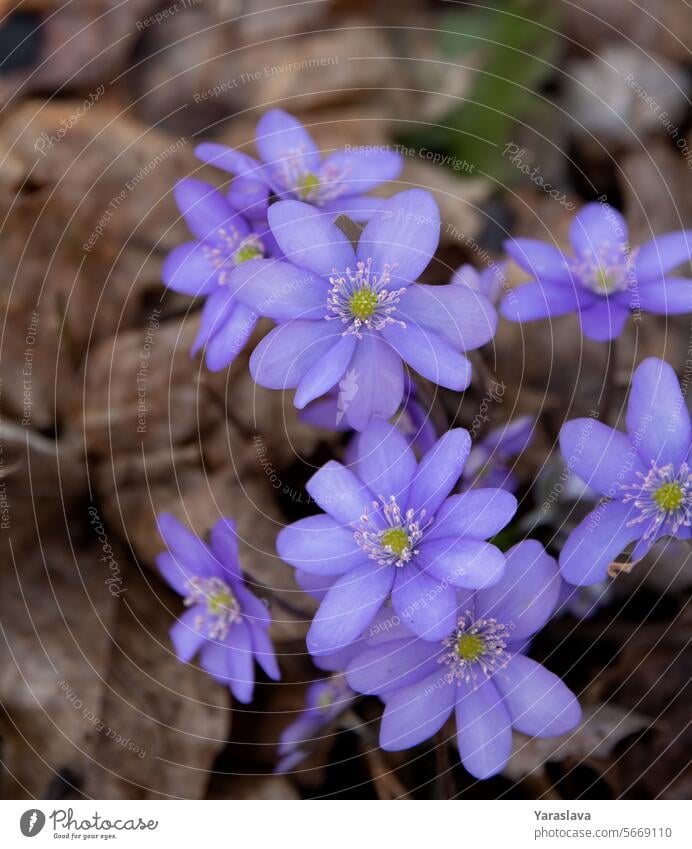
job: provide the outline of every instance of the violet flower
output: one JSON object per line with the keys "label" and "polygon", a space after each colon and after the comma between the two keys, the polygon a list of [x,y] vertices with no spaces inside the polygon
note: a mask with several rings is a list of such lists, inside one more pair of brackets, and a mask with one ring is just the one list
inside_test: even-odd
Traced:
{"label": "violet flower", "polygon": [[557,676],[521,653],[527,640],[549,620],[557,602],[561,584],[557,565],[537,541],[529,540],[519,543],[507,552],[507,567],[503,577],[493,587],[475,592],[459,592],[455,629],[441,641],[426,641],[413,636],[402,636],[400,628],[363,651],[346,668],[347,681],[356,692],[380,696],[386,704],[381,723],[380,746],[387,751],[405,750],[433,736],[454,712],[456,721],[457,743],[463,765],[474,776],[482,780],[502,771],[511,753],[512,728],[531,736],[546,737],[567,733],[580,722],[581,712],[575,696]]}
{"label": "violet flower", "polygon": [[510,321],[522,322],[578,312],[583,335],[597,341],[608,341],[620,335],[630,310],[664,314],[689,313],[692,309],[692,280],[667,275],[677,267],[690,261],[692,248],[692,231],[678,231],[659,236],[633,250],[629,245],[627,225],[620,213],[606,203],[590,203],[574,217],[570,230],[570,239],[574,255],[568,256],[552,245],[531,239],[514,239],[506,243],[507,252],[521,268],[530,273],[535,280],[510,292],[502,301],[501,312]]}
{"label": "violet flower", "polygon": [[274,770],[275,773],[284,773],[291,770],[310,753],[310,749],[344,711],[348,709],[356,697],[342,674],[336,673],[329,677],[312,683],[307,689],[305,707],[298,717],[284,729],[280,736],[278,752],[280,759]]}
{"label": "violet flower", "polygon": [[259,316],[235,298],[230,282],[235,269],[247,260],[280,255],[263,217],[266,213],[266,192],[256,190],[256,184],[247,180],[235,181],[226,195],[203,181],[187,178],[177,182],[174,192],[178,206],[195,239],[176,248],[165,258],[161,275],[166,286],[174,291],[189,295],[206,297],[199,330],[191,351],[192,356],[204,347],[206,364],[210,370],[217,371],[229,365],[241,351],[255,328]]}
{"label": "violet flower", "polygon": [[170,634],[176,654],[181,661],[187,663],[199,652],[201,667],[218,681],[228,686],[238,701],[248,704],[252,699],[255,678],[254,659],[271,679],[279,681],[280,675],[271,639],[268,634],[271,618],[266,606],[246,587],[239,563],[237,534],[234,521],[227,518],[220,519],[211,529],[209,546],[187,529],[170,514],[160,514],[158,518],[159,531],[169,550],[158,555],[156,562],[161,573],[170,586],[183,598],[187,609],[172,628]]}
{"label": "violet flower", "polygon": [[485,541],[500,531],[516,512],[516,498],[502,489],[484,489],[448,497],[463,470],[470,447],[469,434],[462,429],[450,430],[418,463],[406,439],[391,425],[378,419],[359,435],[357,458],[351,469],[331,460],[310,479],[306,489],[325,513],[301,520],[281,530],[277,540],[278,555],[301,572],[337,578],[325,594],[307,635],[308,650],[315,655],[329,654],[348,646],[359,638],[391,595],[392,608],[405,624],[426,640],[438,640],[453,630],[457,615],[456,588],[485,588],[497,582],[505,569],[502,551]]}
{"label": "violet flower", "polygon": [[296,199],[310,204],[333,217],[345,212],[355,220],[364,221],[382,204],[382,198],[364,197],[365,193],[387,181],[396,179],[401,172],[403,160],[400,154],[381,148],[364,148],[332,153],[323,158],[316,144],[301,122],[281,109],[271,109],[260,118],[256,131],[256,147],[261,161],[218,143],[203,143],[196,148],[196,154],[201,160],[234,174],[248,177],[262,182],[280,199]]}
{"label": "violet flower", "polygon": [[518,480],[512,469],[511,461],[529,446],[533,438],[536,422],[535,417],[523,416],[515,420],[496,427],[472,446],[462,477],[462,488],[467,489],[481,487],[499,487],[515,493],[518,488]]}
{"label": "violet flower", "polygon": [[560,554],[560,566],[564,580],[577,585],[596,584],[606,579],[609,565],[632,543],[636,542],[631,557],[635,561],[643,557],[657,540],[666,536],[689,540],[691,535],[692,504],[691,435],[690,417],[675,372],[665,361],[649,357],[638,366],[633,377],[626,414],[627,434],[615,430],[591,418],[568,421],[561,430],[560,445],[568,466],[576,475],[605,498],[577,527],[569,536]]}
{"label": "violet flower", "polygon": [[295,405],[301,409],[339,385],[343,415],[349,426],[361,431],[373,417],[390,418],[400,406],[405,391],[403,362],[434,383],[459,391],[470,385],[472,367],[463,352],[484,345],[494,334],[497,314],[484,296],[465,286],[412,284],[429,263],[439,241],[439,211],[432,195],[417,188],[394,196],[378,210],[362,232],[356,251],[339,228],[305,204],[294,201],[279,202],[268,209],[271,230],[288,261],[256,260],[242,264],[234,278],[236,296],[248,309],[273,319],[279,324],[256,348],[249,363],[254,380],[264,387],[279,389],[296,388]]}

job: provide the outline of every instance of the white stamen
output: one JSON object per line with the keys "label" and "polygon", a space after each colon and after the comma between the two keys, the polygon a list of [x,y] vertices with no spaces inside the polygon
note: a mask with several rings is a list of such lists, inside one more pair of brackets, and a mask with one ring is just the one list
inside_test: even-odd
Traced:
{"label": "white stamen", "polygon": [[[386,264],[379,275],[372,270],[372,258],[368,258],[367,263],[357,262],[355,273],[348,266],[343,274],[334,269],[329,279],[332,286],[327,303],[328,314],[324,318],[331,320],[337,319],[347,326],[341,335],[354,334],[358,339],[362,338],[362,328],[378,331],[388,324],[398,324],[401,328],[406,328],[406,323],[391,316],[395,312],[401,296],[405,291],[405,287],[397,290],[390,290],[386,287],[391,283],[391,272],[396,268],[396,264],[392,265]],[[360,293],[370,293],[374,301],[371,316],[360,316],[354,315],[351,298]]]}

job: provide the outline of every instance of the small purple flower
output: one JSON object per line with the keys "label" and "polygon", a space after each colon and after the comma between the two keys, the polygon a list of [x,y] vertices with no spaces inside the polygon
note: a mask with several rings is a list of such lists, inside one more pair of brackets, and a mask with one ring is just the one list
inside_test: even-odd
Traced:
{"label": "small purple flower", "polygon": [[405,750],[434,735],[455,712],[459,753],[466,770],[481,780],[502,771],[511,753],[512,729],[540,738],[568,733],[580,722],[581,712],[575,696],[557,676],[521,653],[526,641],[549,620],[557,602],[561,584],[557,565],[537,541],[529,540],[519,543],[507,552],[507,568],[502,578],[493,587],[475,592],[460,592],[454,630],[439,642],[424,641],[414,636],[402,637],[400,629],[363,651],[346,668],[347,681],[356,692],[380,696],[386,703],[381,725],[379,746],[388,751]]}
{"label": "small purple flower", "polygon": [[[418,398],[419,392],[413,380],[406,372],[405,379],[404,401],[398,410],[390,420],[406,438],[411,446],[422,454],[427,452],[434,444],[438,437],[437,432],[430,415]],[[302,421],[315,427],[331,430],[342,431],[350,430],[342,410],[339,409],[339,400],[342,390],[333,389],[326,395],[308,404],[301,412],[299,417]],[[355,437],[349,444],[346,452],[345,461],[348,466],[357,440]]]}
{"label": "small purple flower", "polygon": [[462,485],[464,489],[476,488],[480,486],[502,488],[516,493],[518,481],[512,470],[511,460],[522,453],[530,444],[534,435],[536,420],[530,416],[524,416],[495,428],[472,446],[462,477]]}
{"label": "small purple flower", "polygon": [[157,566],[167,582],[184,600],[187,610],[172,628],[170,634],[176,654],[182,662],[188,662],[200,651],[200,665],[216,680],[228,686],[237,700],[248,704],[252,699],[254,684],[254,659],[272,680],[279,680],[280,674],[271,640],[268,634],[271,618],[266,606],[247,588],[239,565],[237,536],[234,522],[227,518],[220,519],[211,530],[209,546],[169,514],[160,514],[158,518],[159,531],[169,550],[157,556]]}
{"label": "small purple flower", "polygon": [[390,597],[393,609],[405,624],[426,640],[437,640],[449,634],[457,619],[456,588],[490,587],[503,576],[505,558],[500,550],[484,540],[498,533],[516,513],[516,498],[502,489],[484,489],[448,497],[463,470],[470,447],[470,437],[464,429],[450,430],[418,463],[406,439],[391,425],[378,419],[358,436],[357,456],[350,470],[331,460],[308,481],[307,491],[325,513],[303,519],[283,529],[276,540],[279,556],[302,573],[337,577],[322,599],[307,637],[308,650],[315,655],[331,654],[357,640]]}
{"label": "small purple flower", "polygon": [[178,182],[174,191],[177,204],[196,240],[188,242],[174,249],[163,262],[162,275],[165,285],[175,291],[194,296],[206,296],[199,330],[191,351],[193,355],[204,347],[207,366],[214,371],[226,368],[240,352],[254,330],[259,317],[235,298],[230,283],[235,269],[247,260],[280,255],[266,224],[266,191],[257,191],[257,184],[247,180],[234,181],[227,195],[199,180],[187,178]]}
{"label": "small purple flower", "polygon": [[574,217],[570,230],[570,240],[575,255],[569,257],[552,245],[530,239],[514,239],[506,243],[507,252],[521,268],[530,273],[535,280],[509,293],[502,302],[501,311],[508,320],[521,322],[579,312],[583,335],[597,341],[608,341],[620,335],[630,310],[664,314],[689,313],[692,309],[692,280],[667,275],[675,268],[690,261],[692,253],[692,231],[678,231],[659,236],[633,250],[629,245],[627,225],[620,213],[606,203],[590,203]]}
{"label": "small purple flower", "polygon": [[271,109],[258,122],[256,133],[256,146],[261,162],[245,154],[217,143],[204,143],[197,147],[196,154],[201,160],[235,174],[261,181],[280,199],[294,199],[308,203],[333,217],[345,212],[355,220],[364,221],[381,205],[382,199],[362,196],[386,181],[397,179],[404,162],[400,154],[380,148],[366,148],[335,152],[323,159],[318,147],[301,122],[281,109]]}
{"label": "small purple flower", "polygon": [[269,224],[288,261],[257,260],[242,264],[234,278],[236,297],[251,310],[279,323],[257,347],[249,363],[254,380],[264,387],[279,389],[296,388],[295,404],[299,409],[339,386],[338,408],[350,427],[361,431],[373,417],[390,418],[400,406],[405,391],[403,362],[434,383],[459,391],[470,385],[472,367],[463,352],[485,345],[494,334],[497,314],[484,296],[463,285],[432,286],[413,283],[429,263],[439,241],[440,214],[432,195],[416,188],[399,194],[388,200],[363,229],[356,251],[340,229],[306,204],[285,200],[269,208]]}
{"label": "small purple flower", "polygon": [[450,282],[454,284],[464,285],[484,295],[492,305],[497,305],[501,298],[505,281],[506,262],[491,264],[479,272],[474,266],[467,264],[460,266],[454,273]]}
{"label": "small purple flower", "polygon": [[291,770],[309,754],[310,745],[318,741],[320,737],[353,702],[356,696],[347,683],[343,674],[336,673],[329,677],[313,683],[307,688],[305,707],[296,720],[287,726],[281,734],[279,744],[279,760],[274,772],[281,773]]}
{"label": "small purple flower", "polygon": [[690,418],[678,380],[671,366],[659,359],[649,358],[639,365],[633,377],[626,415],[627,434],[614,430],[591,418],[568,421],[561,430],[560,445],[568,466],[576,475],[605,498],[577,527],[567,539],[560,556],[560,566],[564,579],[575,585],[591,585],[606,580],[610,563],[630,544],[636,541],[631,557],[635,561],[643,557],[657,540],[666,536],[689,540],[691,535],[692,506],[691,431]]}

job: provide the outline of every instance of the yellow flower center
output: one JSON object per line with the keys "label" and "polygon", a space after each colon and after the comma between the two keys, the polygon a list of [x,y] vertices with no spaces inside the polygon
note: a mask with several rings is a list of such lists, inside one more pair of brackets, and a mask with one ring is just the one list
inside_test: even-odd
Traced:
{"label": "yellow flower center", "polygon": [[298,186],[298,193],[301,198],[306,199],[310,197],[310,196],[319,185],[320,183],[319,179],[316,174],[308,171],[300,180]]}
{"label": "yellow flower center", "polygon": [[486,648],[485,642],[482,637],[476,634],[462,634],[457,641],[457,655],[463,660],[473,662],[478,660],[483,654]]}
{"label": "yellow flower center", "polygon": [[262,258],[263,254],[260,248],[252,244],[248,244],[236,250],[234,257],[236,264],[240,264],[246,261],[259,258]]}
{"label": "yellow flower center", "polygon": [[233,595],[227,590],[221,590],[210,595],[207,604],[209,613],[213,615],[219,615],[229,611],[237,610],[237,603]]}
{"label": "yellow flower center", "polygon": [[349,308],[352,315],[356,318],[365,321],[373,316],[378,302],[376,293],[368,287],[364,287],[357,290],[351,297],[349,301]]}
{"label": "yellow flower center", "polygon": [[610,273],[601,267],[599,267],[596,277],[597,285],[604,294],[608,294],[612,292],[615,287],[616,281]]}
{"label": "yellow flower center", "polygon": [[400,527],[389,529],[382,534],[381,541],[381,545],[399,557],[409,547],[409,538],[405,529]]}
{"label": "yellow flower center", "polygon": [[683,499],[683,493],[682,488],[678,482],[672,481],[661,485],[655,492],[653,498],[660,510],[668,512],[677,510],[681,506]]}

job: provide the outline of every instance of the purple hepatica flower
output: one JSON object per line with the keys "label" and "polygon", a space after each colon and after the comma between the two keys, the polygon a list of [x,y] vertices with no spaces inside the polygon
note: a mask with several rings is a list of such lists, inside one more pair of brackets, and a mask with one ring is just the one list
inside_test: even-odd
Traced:
{"label": "purple hepatica flower", "polygon": [[612,429],[592,419],[579,419],[567,422],[560,433],[560,446],[569,468],[588,485],[606,497],[577,527],[567,539],[560,556],[560,565],[564,579],[575,585],[591,585],[606,580],[609,565],[630,543],[637,542],[631,554],[634,561],[643,557],[657,540],[666,536],[689,540],[691,533],[692,505],[691,434],[690,417],[676,376],[672,368],[662,360],[651,358],[640,363],[633,377],[626,415],[627,434]]}
{"label": "purple hepatica flower", "polygon": [[216,143],[204,143],[197,147],[196,154],[201,160],[235,174],[262,181],[279,199],[295,199],[308,203],[333,216],[345,213],[359,221],[365,221],[382,203],[382,199],[362,196],[386,181],[397,179],[404,162],[400,154],[388,150],[368,148],[332,153],[324,160],[316,144],[301,122],[281,109],[273,109],[263,115],[257,124],[256,145],[261,162],[245,154]]}
{"label": "purple hepatica flower", "polygon": [[629,248],[627,226],[621,215],[607,204],[593,203],[587,205],[575,216],[570,229],[570,239],[574,253],[571,258],[549,244],[530,239],[515,239],[506,243],[507,252],[520,267],[532,275],[536,280],[510,292],[502,302],[501,311],[508,320],[521,322],[579,312],[583,335],[597,341],[608,341],[620,335],[630,310],[666,314],[689,313],[692,308],[692,280],[666,276],[669,272],[691,259],[692,231],[674,232],[657,237],[635,250]]}
{"label": "purple hepatica flower", "polygon": [[366,649],[350,663],[345,673],[350,686],[358,692],[386,697],[380,733],[380,747],[392,751],[410,748],[433,736],[455,711],[458,748],[466,770],[482,780],[502,771],[510,755],[512,727],[531,736],[546,737],[567,733],[579,723],[581,712],[576,698],[558,677],[522,654],[525,643],[553,614],[560,590],[558,566],[537,541],[529,540],[519,543],[507,552],[507,569],[499,582],[489,589],[460,593],[455,629],[443,640],[434,642],[398,635]]}
{"label": "purple hepatica flower", "polygon": [[518,481],[512,470],[511,460],[522,453],[532,441],[536,422],[532,416],[524,416],[492,430],[472,447],[462,478],[463,489],[482,487],[499,487],[514,493],[518,487]]}
{"label": "purple hepatica flower", "polygon": [[350,427],[361,431],[373,417],[390,418],[401,404],[405,389],[403,361],[436,384],[460,391],[470,385],[471,365],[462,352],[484,345],[494,334],[497,314],[484,296],[464,286],[412,284],[429,263],[439,241],[439,209],[430,193],[415,189],[395,195],[375,214],[362,232],[356,252],[341,230],[306,204],[288,200],[269,207],[269,224],[288,262],[257,260],[242,264],[235,277],[237,297],[250,309],[280,323],[258,346],[250,361],[251,374],[259,385],[276,389],[297,388],[295,403],[300,410],[338,385],[344,418]]}
{"label": "purple hepatica flower", "polygon": [[248,260],[279,254],[263,217],[266,212],[266,192],[257,189],[257,184],[247,180],[234,181],[227,195],[199,180],[187,178],[178,182],[174,193],[179,208],[196,239],[174,249],[163,262],[162,275],[165,285],[175,291],[194,296],[206,296],[199,331],[192,348],[193,355],[204,347],[208,367],[215,371],[227,367],[242,349],[252,333],[259,317],[235,298],[230,283],[235,269]]}
{"label": "purple hepatica flower", "polygon": [[163,576],[172,588],[183,597],[187,610],[173,627],[170,634],[178,659],[188,663],[199,650],[201,666],[219,682],[229,686],[235,698],[244,703],[251,702],[254,688],[254,658],[271,679],[279,680],[280,674],[268,630],[271,620],[266,606],[247,589],[239,564],[237,535],[234,521],[221,518],[210,531],[210,546],[206,544],[169,514],[161,514],[158,518],[159,531],[169,550],[157,556],[157,564]]}
{"label": "purple hepatica flower", "polygon": [[286,727],[280,736],[279,749],[280,760],[275,768],[274,773],[282,773],[291,770],[310,753],[311,746],[318,742],[320,737],[353,702],[356,696],[347,683],[343,675],[337,673],[325,679],[315,682],[307,688],[305,708],[297,719]]}
{"label": "purple hepatica flower", "polygon": [[338,576],[322,600],[307,637],[308,650],[315,655],[329,654],[352,644],[370,624],[390,596],[394,611],[407,626],[426,640],[437,640],[449,634],[456,622],[456,587],[479,588],[497,583],[504,570],[504,554],[485,540],[503,528],[516,512],[516,499],[504,490],[486,489],[448,497],[463,470],[470,446],[469,434],[460,428],[447,432],[418,463],[406,439],[391,425],[379,419],[359,435],[357,456],[351,470],[331,460],[308,481],[307,490],[326,514],[309,517],[284,528],[277,539],[278,554],[296,569],[313,574]]}
{"label": "purple hepatica flower", "polygon": [[450,282],[454,284],[465,285],[482,294],[494,305],[498,304],[502,295],[505,278],[506,263],[495,263],[479,272],[474,266],[467,264],[460,266],[454,273]]}

